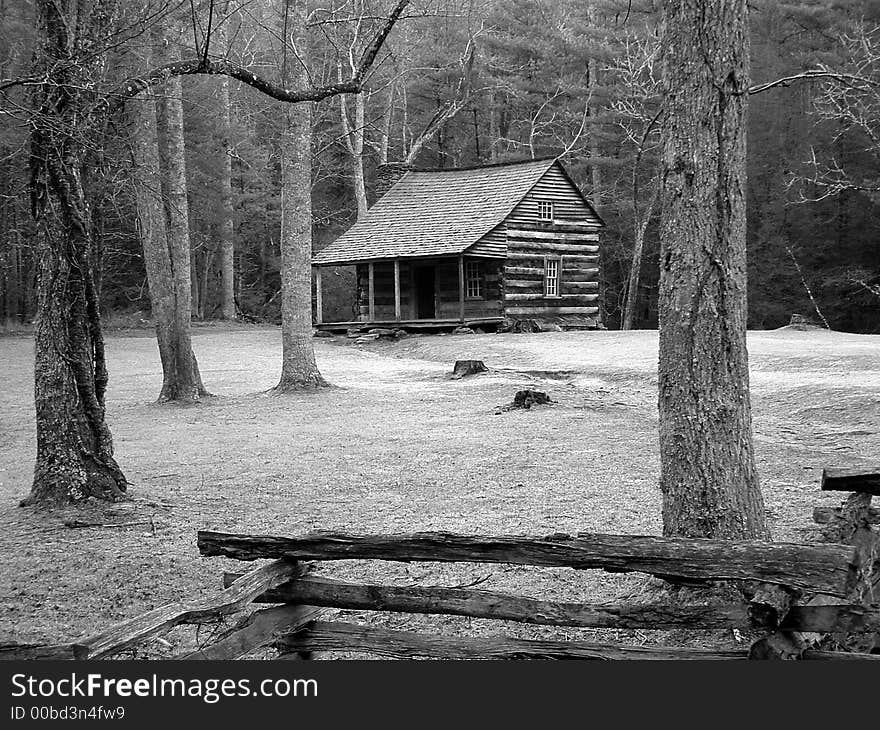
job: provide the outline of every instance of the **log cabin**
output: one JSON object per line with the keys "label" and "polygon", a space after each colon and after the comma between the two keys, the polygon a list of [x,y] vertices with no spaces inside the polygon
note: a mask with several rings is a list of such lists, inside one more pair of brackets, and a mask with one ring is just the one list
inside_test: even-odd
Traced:
{"label": "log cabin", "polygon": [[[392,164],[379,168],[375,193],[380,196],[364,218],[313,257],[316,283],[316,326],[321,329],[339,329],[355,325],[413,328],[442,328],[462,325],[492,327],[519,320],[556,324],[564,328],[593,328],[601,326],[599,231],[605,225],[558,158],[452,169],[418,170]],[[356,266],[357,322],[323,322],[321,269],[342,265]]]}

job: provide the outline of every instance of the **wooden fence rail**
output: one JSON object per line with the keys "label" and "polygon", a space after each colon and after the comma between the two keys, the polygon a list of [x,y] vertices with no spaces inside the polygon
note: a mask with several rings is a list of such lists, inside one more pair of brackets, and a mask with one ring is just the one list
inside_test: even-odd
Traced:
{"label": "wooden fence rail", "polygon": [[[701,629],[781,629],[828,633],[880,631],[880,610],[845,604],[790,607],[782,619],[759,605],[745,601],[721,605],[680,605],[669,603],[631,604],[597,604],[549,601],[490,591],[442,587],[406,587],[371,584],[354,584],[314,575],[285,583],[255,598],[254,603],[290,603],[344,609],[467,616],[473,618],[505,620],[538,625],[623,629],[667,629],[678,628]],[[225,573],[224,585],[232,585],[241,574]]]}
{"label": "wooden fence rail", "polygon": [[856,548],[848,545],[808,545],[772,542],[669,538],[581,533],[576,536],[560,534],[543,537],[525,536],[484,537],[436,532],[401,535],[356,535],[338,532],[319,532],[300,537],[257,536],[205,531],[198,532],[198,549],[205,556],[223,556],[246,561],[262,558],[310,560],[375,559],[398,561],[428,561],[494,563],[598,569],[614,572],[643,572],[667,579],[704,580],[754,580],[843,597],[853,589],[858,579]]}
{"label": "wooden fence rail", "polygon": [[[752,541],[725,541],[596,534],[533,536],[474,536],[438,532],[395,535],[361,535],[338,532],[321,532],[295,537],[261,536],[199,531],[198,548],[204,556],[222,556],[245,561],[271,559],[248,573],[225,573],[224,589],[194,602],[168,604],[71,644],[51,646],[0,644],[0,659],[99,658],[113,656],[181,624],[215,623],[215,637],[206,645],[177,659],[235,659],[264,647],[275,647],[280,653],[365,652],[390,657],[648,659],[721,659],[772,658],[880,660],[880,654],[864,653],[873,648],[880,651],[880,608],[874,599],[880,583],[876,510],[870,507],[871,496],[879,491],[880,477],[870,470],[830,469],[823,472],[823,490],[859,489],[839,508],[815,511],[829,544],[799,544]],[[404,586],[347,582],[313,574],[316,566],[302,561],[366,560],[501,563],[647,573],[673,582],[693,584],[729,581],[740,587],[741,598],[705,604],[672,599],[648,604],[564,602],[469,588],[436,586]],[[762,636],[747,649],[701,649],[655,646],[626,646],[580,641],[528,640],[501,636],[464,637],[391,630],[383,627],[325,620],[328,608],[462,616],[539,625],[602,629],[739,629],[760,631]],[[825,636],[847,637],[847,648],[858,647],[858,652],[821,651],[815,646]],[[230,626],[219,623],[240,613]],[[245,613],[252,605],[271,606]]]}

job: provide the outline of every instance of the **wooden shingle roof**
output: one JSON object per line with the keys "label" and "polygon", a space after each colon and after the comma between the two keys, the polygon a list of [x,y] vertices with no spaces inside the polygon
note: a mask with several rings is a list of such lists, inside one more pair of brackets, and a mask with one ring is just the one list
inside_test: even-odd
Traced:
{"label": "wooden shingle roof", "polygon": [[364,219],[356,223],[340,237],[313,257],[313,264],[343,264],[369,260],[451,255],[461,254],[501,222],[551,167],[557,163],[553,158],[475,168],[408,172],[371,208]]}

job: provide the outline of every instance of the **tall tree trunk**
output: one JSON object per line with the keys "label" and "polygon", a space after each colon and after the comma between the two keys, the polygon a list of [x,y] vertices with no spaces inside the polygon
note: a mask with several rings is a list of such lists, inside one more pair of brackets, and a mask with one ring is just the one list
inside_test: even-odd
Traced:
{"label": "tall tree trunk", "polygon": [[635,220],[634,225],[634,246],[628,282],[623,321],[621,329],[630,330],[634,327],[635,311],[638,301],[638,292],[643,255],[645,230],[648,222]]}
{"label": "tall tree trunk", "polygon": [[746,337],[746,115],[749,80],[746,0],[664,0],[662,47],[666,112],[663,120],[659,386],[660,440],[664,535],[725,538],[760,538],[768,535],[753,450]]}
{"label": "tall tree trunk", "polygon": [[37,39],[34,57],[35,76],[52,80],[34,89],[35,111],[31,120],[30,147],[32,206],[34,212],[39,285],[35,339],[35,395],[37,450],[32,491],[23,504],[76,502],[91,496],[114,499],[122,497],[128,483],[114,458],[111,433],[105,419],[104,397],[108,378],[93,267],[94,246],[89,208],[82,184],[85,161],[84,143],[98,144],[87,127],[85,110],[90,101],[88,89],[104,70],[99,55],[84,63],[69,63],[72,54],[103,36],[113,16],[113,2],[88,3],[82,0],[39,0],[36,4]]}
{"label": "tall tree trunk", "polygon": [[638,293],[644,250],[645,233],[650,222],[658,193],[658,186],[653,184],[653,192],[642,214],[638,201],[639,192],[637,180],[638,168],[634,172],[633,197],[634,205],[633,221],[634,235],[634,246],[628,282],[624,313],[621,329],[630,331],[634,325],[636,307],[638,303]]}
{"label": "tall tree trunk", "polygon": [[[312,227],[311,180],[312,102],[289,104],[284,111],[284,126],[281,138],[282,190],[281,215],[281,263],[282,373],[276,392],[327,386],[316,365],[312,335],[312,274],[311,269]],[[285,46],[282,74],[284,86],[306,86],[309,82],[307,68],[307,9],[305,0],[281,0],[283,11],[282,21]],[[291,37],[297,54],[287,52],[286,44]]]}
{"label": "tall tree trunk", "polygon": [[[353,187],[357,209],[357,221],[361,220],[367,215],[368,205],[365,183],[363,150],[364,146],[365,111],[365,101],[364,92],[352,95],[354,99],[354,121],[349,119],[348,105],[346,101],[347,95],[339,95],[340,115],[343,128],[344,140],[351,166]],[[342,72],[340,67],[339,76],[342,80]]]}
{"label": "tall tree trunk", "polygon": [[[236,318],[235,291],[234,220],[234,203],[232,179],[232,139],[231,106],[228,76],[222,75],[218,81],[218,100],[219,104],[222,160],[221,177],[220,261],[221,281],[220,313],[223,320],[232,320]],[[214,30],[214,42],[219,52],[223,54],[227,52],[227,21],[228,2],[224,8],[224,17]]]}
{"label": "tall tree trunk", "polygon": [[191,323],[192,315],[192,281],[190,259],[190,239],[186,176],[182,90],[181,78],[173,75],[167,81],[161,98],[164,109],[165,132],[163,136],[166,149],[166,187],[168,203],[168,244],[172,268],[175,299],[174,322],[177,344],[175,351],[174,372],[170,378],[167,374],[159,400],[172,400],[186,403],[198,401],[200,397],[208,394],[202,383],[192,345]]}
{"label": "tall tree trunk", "polygon": [[[589,137],[590,155],[591,160],[590,165],[592,188],[590,199],[593,205],[597,207],[601,205],[602,180],[600,163],[599,162],[601,154],[598,131],[599,97],[597,91],[600,82],[599,75],[599,66],[597,56],[591,55],[588,61],[588,65],[590,96],[589,114],[591,121]],[[595,7],[591,5],[588,9],[588,20],[591,25],[595,25]]]}

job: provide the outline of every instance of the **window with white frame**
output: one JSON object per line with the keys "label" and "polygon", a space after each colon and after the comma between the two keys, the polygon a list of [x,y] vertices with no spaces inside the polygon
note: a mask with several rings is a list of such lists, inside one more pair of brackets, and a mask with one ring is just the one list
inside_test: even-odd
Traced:
{"label": "window with white frame", "polygon": [[483,284],[481,274],[480,261],[465,261],[465,268],[466,297],[474,299],[483,297]]}
{"label": "window with white frame", "polygon": [[552,201],[544,200],[539,200],[537,204],[538,208],[538,219],[545,221],[552,221],[554,218],[554,204]]}
{"label": "window with white frame", "polygon": [[560,261],[556,258],[547,258],[545,261],[544,284],[545,296],[551,297],[555,297],[559,296],[559,281]]}

